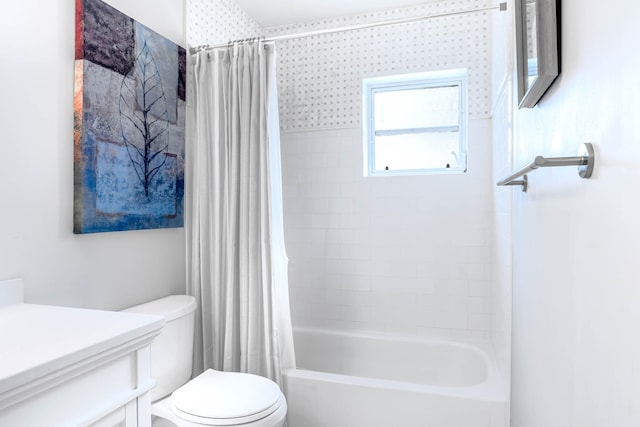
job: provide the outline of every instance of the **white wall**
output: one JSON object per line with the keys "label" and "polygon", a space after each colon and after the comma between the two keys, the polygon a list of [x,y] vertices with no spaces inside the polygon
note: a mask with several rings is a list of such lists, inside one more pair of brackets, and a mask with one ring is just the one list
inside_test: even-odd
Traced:
{"label": "white wall", "polygon": [[[113,309],[117,309],[173,293],[184,292],[184,229],[153,230],[77,235],[72,234],[73,218],[73,105],[75,2],[70,0],[26,1],[4,3],[0,20],[0,51],[3,57],[0,78],[3,85],[0,101],[0,120],[2,131],[0,139],[0,278],[24,277],[25,281],[25,298],[27,302]],[[182,0],[142,0],[134,2],[123,0],[110,0],[109,3],[135,19],[176,42],[184,44],[183,4]]]}
{"label": "white wall", "polygon": [[575,155],[581,142],[594,142],[597,154],[595,173],[590,180],[579,179],[575,167],[540,170],[530,175],[530,188],[527,194],[513,188],[514,289],[512,427],[627,427],[640,425],[640,283],[638,276],[640,229],[640,102],[640,57],[637,46],[640,35],[640,4],[634,0],[567,0],[562,2],[562,74],[537,108],[515,114],[515,163],[519,166],[539,154],[550,156]]}

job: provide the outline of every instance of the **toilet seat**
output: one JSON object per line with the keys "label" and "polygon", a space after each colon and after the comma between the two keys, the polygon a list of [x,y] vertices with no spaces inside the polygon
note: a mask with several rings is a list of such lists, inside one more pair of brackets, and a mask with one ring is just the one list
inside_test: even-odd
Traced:
{"label": "toilet seat", "polygon": [[185,420],[203,425],[224,426],[244,424],[254,422],[269,416],[280,408],[284,404],[284,397],[276,383],[266,378],[251,374],[227,372],[222,372],[209,369],[201,374],[178,389],[171,396],[171,408],[176,415]]}

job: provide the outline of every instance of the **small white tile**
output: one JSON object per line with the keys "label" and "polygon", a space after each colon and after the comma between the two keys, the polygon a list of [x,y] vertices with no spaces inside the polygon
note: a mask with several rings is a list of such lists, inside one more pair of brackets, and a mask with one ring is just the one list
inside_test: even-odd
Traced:
{"label": "small white tile", "polygon": [[489,247],[485,246],[468,246],[467,249],[468,257],[468,261],[471,263],[486,264],[490,264],[491,260],[491,251]]}
{"label": "small white tile", "polygon": [[441,279],[436,281],[435,286],[434,293],[440,295],[469,296],[469,283],[467,280],[459,279]]}
{"label": "small white tile", "polygon": [[368,276],[350,275],[346,275],[342,277],[341,284],[341,289],[349,290],[362,291],[367,291],[371,289],[371,278]]}
{"label": "small white tile", "polygon": [[469,283],[469,290],[468,292],[469,296],[491,296],[491,282],[483,280],[470,280]]}
{"label": "small white tile", "polygon": [[458,330],[451,330],[449,335],[451,339],[459,341],[483,343],[489,341],[490,337],[489,333],[485,331]]}
{"label": "small white tile", "polygon": [[446,295],[438,294],[434,296],[435,307],[438,311],[457,312],[469,312],[468,301],[468,297],[465,295]]}
{"label": "small white tile", "polygon": [[434,312],[430,311],[420,310],[417,316],[416,325],[423,328],[426,327],[434,327],[435,325]]}
{"label": "small white tile", "polygon": [[469,263],[462,266],[462,277],[469,280],[489,280],[491,276],[491,265],[489,264]]}
{"label": "small white tile", "polygon": [[469,313],[478,314],[485,314],[490,312],[490,308],[491,304],[488,298],[480,297],[468,297],[468,309]]}
{"label": "small white tile", "polygon": [[438,328],[453,329],[466,329],[468,321],[467,314],[466,312],[457,312],[435,311],[434,314],[434,326]]}
{"label": "small white tile", "polygon": [[341,319],[340,311],[342,307],[338,305],[320,304],[312,304],[311,309],[312,317],[316,319]]}
{"label": "small white tile", "polygon": [[491,326],[491,316],[488,314],[470,314],[468,320],[468,330],[474,330],[489,331]]}
{"label": "small white tile", "polygon": [[340,319],[344,320],[356,322],[370,322],[372,319],[372,312],[370,307],[366,307],[342,306],[340,312]]}
{"label": "small white tile", "polygon": [[340,258],[348,260],[367,260],[371,258],[371,249],[369,246],[358,244],[345,243],[340,245]]}
{"label": "small white tile", "polygon": [[292,296],[292,301],[293,299],[297,305],[299,303],[304,304],[312,304],[323,303],[325,299],[324,297],[325,293],[324,289],[312,288],[297,288],[296,292]]}

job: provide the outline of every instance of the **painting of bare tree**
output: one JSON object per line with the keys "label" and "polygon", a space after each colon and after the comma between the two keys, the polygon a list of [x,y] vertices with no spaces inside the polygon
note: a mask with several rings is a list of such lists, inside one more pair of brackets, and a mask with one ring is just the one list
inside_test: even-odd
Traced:
{"label": "painting of bare tree", "polygon": [[162,79],[155,62],[153,54],[145,42],[130,72],[135,77],[130,79],[126,75],[121,84],[119,108],[123,141],[137,177],[144,189],[145,197],[150,197],[150,187],[153,179],[166,164],[167,158],[164,154],[168,147],[167,137],[168,131],[168,113],[166,100],[162,85]]}
{"label": "painting of bare tree", "polygon": [[74,142],[74,233],[86,233],[155,228],[179,227],[183,226],[185,89],[186,50],[100,0],[76,0],[76,66]]}

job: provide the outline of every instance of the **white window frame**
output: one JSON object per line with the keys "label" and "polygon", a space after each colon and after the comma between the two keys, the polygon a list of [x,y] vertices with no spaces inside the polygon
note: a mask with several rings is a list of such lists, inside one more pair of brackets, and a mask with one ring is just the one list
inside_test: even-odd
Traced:
{"label": "white window frame", "polygon": [[[363,123],[364,145],[364,176],[397,176],[435,174],[447,174],[466,173],[467,167],[467,69],[450,70],[363,79]],[[459,87],[459,117],[457,129],[459,133],[459,163],[457,167],[445,168],[430,168],[399,170],[391,170],[379,171],[375,170],[375,115],[373,102],[375,93],[385,91],[395,91],[413,89],[445,87],[455,86]],[[446,129],[433,127],[387,131],[387,134],[396,133],[434,132],[451,130],[451,128]]]}

